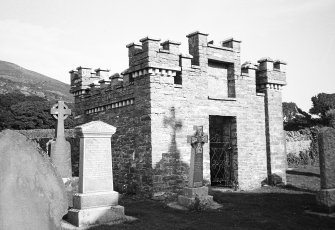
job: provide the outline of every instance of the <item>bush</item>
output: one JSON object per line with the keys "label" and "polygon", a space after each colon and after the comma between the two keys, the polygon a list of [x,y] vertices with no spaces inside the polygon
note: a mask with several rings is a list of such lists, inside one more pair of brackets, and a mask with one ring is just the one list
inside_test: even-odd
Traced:
{"label": "bush", "polygon": [[335,128],[335,109],[330,109],[332,110],[327,111],[325,115],[325,119],[328,126]]}

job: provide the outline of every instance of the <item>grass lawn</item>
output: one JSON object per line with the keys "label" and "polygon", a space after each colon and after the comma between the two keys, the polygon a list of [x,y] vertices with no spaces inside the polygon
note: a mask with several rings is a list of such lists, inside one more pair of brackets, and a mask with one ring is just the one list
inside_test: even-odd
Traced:
{"label": "grass lawn", "polygon": [[95,230],[120,229],[167,229],[171,230],[178,229],[335,229],[335,218],[324,217],[306,214],[304,211],[311,208],[315,205],[315,193],[319,188],[319,172],[318,168],[290,169],[287,174],[288,180],[288,185],[284,187],[264,187],[250,192],[224,192],[219,189],[212,189],[211,193],[216,201],[223,204],[223,208],[216,210],[195,212],[197,211],[183,211],[170,208],[163,202],[150,200],[134,200],[130,198],[124,198],[120,204],[125,206],[126,215],[138,218],[137,221],[110,226],[103,226],[90,228]]}

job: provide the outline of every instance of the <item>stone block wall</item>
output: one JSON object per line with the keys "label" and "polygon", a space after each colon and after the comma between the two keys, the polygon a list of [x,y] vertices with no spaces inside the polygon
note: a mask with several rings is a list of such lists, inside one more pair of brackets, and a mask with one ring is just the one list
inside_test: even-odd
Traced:
{"label": "stone block wall", "polygon": [[[146,37],[140,40],[141,44],[134,43],[128,44],[129,68],[122,73],[122,78],[115,74],[108,79],[98,78],[100,84],[96,83],[97,74],[92,73],[92,78],[87,78],[87,74],[80,79],[81,69],[76,73],[71,71],[71,76],[78,74],[73,78],[71,91],[75,96],[75,108],[76,122],[80,124],[94,120],[102,120],[118,128],[112,139],[113,171],[116,188],[131,187],[135,192],[152,193],[162,191],[178,191],[187,184],[191,149],[186,137],[195,133],[192,126],[203,126],[205,134],[209,134],[209,116],[233,117],[236,121],[236,135],[233,139],[234,143],[234,175],[241,189],[251,189],[259,187],[267,177],[267,161],[272,155],[272,149],[279,149],[280,155],[271,157],[276,163],[271,169],[275,170],[277,166],[284,172],[286,167],[282,163],[282,151],[284,147],[282,127],[278,126],[281,113],[281,96],[278,85],[283,85],[282,79],[285,75],[278,70],[276,74],[267,76],[255,71],[258,67],[249,63],[243,67],[240,62],[240,41],[231,38],[218,44],[207,40],[207,34],[196,32],[188,35],[190,55],[179,55],[179,42],[167,41],[160,43],[160,39]],[[203,167],[205,184],[210,182],[210,161],[209,146],[207,142],[203,147],[204,157]],[[256,90],[256,86],[265,89],[269,79],[276,81],[276,92],[266,92],[262,90]],[[225,80],[220,78],[221,71],[214,70],[217,66],[214,62],[225,68]],[[275,128],[267,133],[273,137],[270,142],[266,137],[266,127],[270,128],[269,121]],[[208,77],[211,73],[214,77],[209,81]],[[260,68],[264,68],[264,63],[260,63]],[[218,92],[221,88],[224,93]]]}
{"label": "stone block wall", "polygon": [[[173,152],[178,153],[173,156],[174,168],[189,168],[191,147],[187,142],[186,136],[194,134],[193,125],[203,125],[205,134],[209,134],[209,115],[215,115],[236,117],[237,127],[237,152],[234,156],[237,163],[236,176],[241,189],[252,189],[260,186],[267,176],[266,161],[264,95],[256,93],[256,82],[254,69],[242,76],[239,55],[235,49],[211,45],[207,46],[206,35],[202,34],[188,35],[190,41],[190,54],[196,55],[194,65],[181,64],[182,85],[174,84],[173,77],[163,75],[157,76],[151,74],[151,86],[152,158],[152,162],[154,169],[161,167],[167,152]],[[210,97],[209,93],[213,91],[208,81],[207,72],[209,58],[228,63],[234,66],[233,80],[236,92],[235,97]],[[172,172],[166,175],[154,170],[154,190],[158,191],[167,189],[180,190],[188,181],[187,170],[181,171],[184,173],[176,175]],[[204,180],[210,183],[210,166],[209,143],[203,146],[204,156]],[[200,40],[203,45],[198,45]]]}
{"label": "stone block wall", "polygon": [[319,158],[318,135],[321,127],[312,127],[296,131],[286,131],[286,146],[288,166],[291,167],[299,167],[308,165],[319,166]]}
{"label": "stone block wall", "polygon": [[293,131],[286,131],[286,150],[287,154],[293,154],[298,156],[300,152],[309,152],[311,148],[311,145],[313,140],[313,136],[310,130],[308,129],[303,129],[305,130]]}
{"label": "stone block wall", "polygon": [[[55,137],[55,130],[53,129],[34,129],[32,130],[16,130],[20,133],[24,135],[29,139],[35,141],[41,148],[44,152],[48,152],[46,143],[51,140]],[[70,142],[71,148],[71,154],[72,172],[73,176],[79,176],[79,162],[80,152],[79,154],[80,148],[80,140],[75,137],[73,129],[68,129],[66,130],[65,131],[65,136],[66,140]]]}
{"label": "stone block wall", "polygon": [[75,101],[76,105],[75,110],[76,121],[77,125],[85,123],[94,120],[100,120],[117,127],[116,133],[112,137],[111,143],[112,147],[113,173],[115,190],[122,192],[139,192],[145,194],[150,194],[152,190],[152,186],[151,143],[151,128],[149,79],[143,75],[136,77],[134,81],[129,81],[129,75],[134,73],[129,73],[126,80],[117,82],[115,86],[113,83],[103,88],[92,88],[84,94],[75,97]]}

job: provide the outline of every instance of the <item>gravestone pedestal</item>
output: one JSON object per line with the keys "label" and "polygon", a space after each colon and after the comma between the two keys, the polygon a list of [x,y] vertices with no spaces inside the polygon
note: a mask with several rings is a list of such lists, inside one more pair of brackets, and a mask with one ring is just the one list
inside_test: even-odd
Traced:
{"label": "gravestone pedestal", "polygon": [[204,186],[200,187],[194,188],[184,188],[183,191],[183,195],[178,196],[178,203],[183,206],[188,208],[192,208],[198,205],[202,206],[206,206],[212,204],[213,202],[213,197],[208,195],[208,187]]}
{"label": "gravestone pedestal", "polygon": [[73,198],[73,208],[68,211],[68,221],[72,224],[78,227],[81,227],[100,224],[105,224],[121,220],[125,218],[124,211],[124,207],[118,205],[119,194],[113,190],[112,160],[111,145],[111,137],[115,132],[115,127],[109,125],[100,121],[93,121],[75,128],[76,134],[80,136],[80,164],[79,187],[79,193],[75,194]]}
{"label": "gravestone pedestal", "polygon": [[191,144],[192,148],[191,153],[191,157],[189,177],[188,187],[183,189],[183,194],[178,197],[178,203],[183,206],[189,208],[198,208],[195,206],[209,206],[213,201],[213,197],[208,195],[208,187],[204,186],[203,185],[203,144],[208,142],[208,136],[203,134],[203,126],[195,126],[194,128],[196,132],[195,136],[188,136],[187,142]]}
{"label": "gravestone pedestal", "polygon": [[316,195],[317,204],[318,204],[321,211],[324,211],[328,213],[331,213],[335,211],[335,188],[331,189],[321,189]]}
{"label": "gravestone pedestal", "polygon": [[321,190],[317,193],[316,198],[317,203],[322,211],[329,212],[327,213],[335,212],[335,128],[325,128],[320,131],[318,142],[319,146],[319,154],[320,162],[319,160],[320,168],[320,174]]}

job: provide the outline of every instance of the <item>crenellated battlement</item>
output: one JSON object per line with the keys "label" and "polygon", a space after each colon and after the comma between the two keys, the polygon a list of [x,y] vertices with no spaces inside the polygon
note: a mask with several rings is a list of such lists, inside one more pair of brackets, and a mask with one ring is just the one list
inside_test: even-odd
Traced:
{"label": "crenellated battlement", "polygon": [[[182,43],[170,40],[161,41],[161,39],[150,37],[146,37],[139,40],[139,42],[134,42],[127,45],[129,61],[129,67],[120,74],[111,74],[110,70],[97,68],[94,71],[90,68],[80,66],[75,70],[70,71],[71,81],[71,92],[76,96],[84,95],[97,90],[122,88],[133,84],[136,78],[153,75],[175,77],[181,73],[182,69],[206,68],[209,73],[214,70],[213,68],[227,68],[228,97],[235,97],[235,80],[242,76],[248,76],[252,78],[256,78],[257,91],[270,87],[275,89],[279,89],[286,84],[286,62],[279,60],[274,60],[270,58],[263,58],[258,61],[258,65],[248,62],[241,65],[240,61],[241,41],[234,38],[229,38],[219,42],[208,41],[208,34],[196,31],[187,35],[189,48],[189,54],[181,54],[179,48]],[[222,67],[217,66],[222,64]]]}
{"label": "crenellated battlement", "polygon": [[181,43],[169,40],[160,43],[161,39],[158,39],[150,37],[146,37],[141,39],[140,40],[141,44],[137,43],[131,43],[126,46],[128,49],[129,63],[129,67],[126,72],[128,74],[135,72],[134,75],[138,74],[139,69],[140,70],[144,71],[145,69],[152,68],[170,70],[179,70],[179,57],[180,53],[179,48],[180,44]]}
{"label": "crenellated battlement", "polygon": [[259,64],[256,76],[256,79],[257,89],[261,91],[267,88],[278,90],[279,90],[283,87],[282,86],[286,85],[286,62],[279,60],[274,60],[270,58],[266,57],[259,60],[258,61]]}

